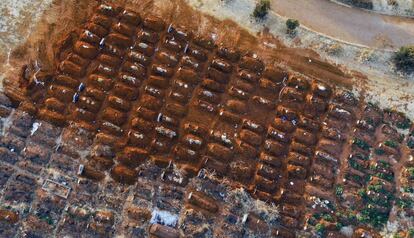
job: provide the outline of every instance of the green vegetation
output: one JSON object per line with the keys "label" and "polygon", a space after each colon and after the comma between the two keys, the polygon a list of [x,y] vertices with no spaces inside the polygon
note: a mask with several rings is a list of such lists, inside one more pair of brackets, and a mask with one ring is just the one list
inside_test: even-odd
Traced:
{"label": "green vegetation", "polygon": [[324,214],[322,217],[325,221],[332,222],[334,221],[333,217],[329,214]]}
{"label": "green vegetation", "polygon": [[346,210],[342,212],[336,212],[335,215],[340,222],[347,224],[351,224],[356,223],[357,219],[356,215],[350,210]]}
{"label": "green vegetation", "polygon": [[367,118],[366,121],[369,125],[375,126],[374,120],[371,118]]}
{"label": "green vegetation", "polygon": [[365,190],[366,189],[360,189],[359,191],[358,189],[358,194],[363,200],[367,200],[368,198],[367,194]]}
{"label": "green vegetation", "polygon": [[410,186],[407,185],[403,187],[403,192],[408,193],[414,193],[414,188]]}
{"label": "green vegetation", "polygon": [[257,19],[262,19],[267,16],[268,12],[270,8],[270,0],[260,0],[256,5],[256,6],[253,12],[253,16]]}
{"label": "green vegetation", "polygon": [[[388,221],[389,212],[388,212],[391,208],[392,202],[394,199],[394,195],[387,191],[381,181],[373,184],[368,185],[367,190],[363,189],[358,190],[358,193],[362,200],[364,204],[364,208],[360,210],[357,216],[358,222],[367,224],[372,226],[376,228],[380,228]],[[386,209],[385,211],[382,209]]]}
{"label": "green vegetation", "polygon": [[337,230],[341,230],[343,226],[344,225],[340,222],[337,222],[336,224],[336,228]]}
{"label": "green vegetation", "polygon": [[360,214],[358,214],[357,218],[359,222],[372,225],[373,227],[377,228],[381,228],[388,220],[388,213],[382,213],[377,210],[376,209],[369,206],[368,206],[362,210]]}
{"label": "green vegetation", "polygon": [[337,185],[335,189],[335,192],[336,196],[340,197],[340,195],[341,197],[344,191],[344,189],[343,185]]}
{"label": "green vegetation", "polygon": [[375,149],[374,153],[375,151],[375,154],[380,155],[384,155],[385,153],[386,152],[382,149],[380,148],[376,148],[378,149]]}
{"label": "green vegetation", "polygon": [[357,169],[355,170],[363,171],[364,169],[361,165],[354,160],[352,159],[351,158],[348,162],[352,168]]}
{"label": "green vegetation", "polygon": [[298,20],[294,19],[288,19],[286,22],[287,29],[287,33],[291,34],[292,33],[296,30],[297,26],[298,28],[300,24]]}
{"label": "green vegetation", "polygon": [[408,232],[408,237],[410,238],[414,238],[414,228],[410,228]]}
{"label": "green vegetation", "polygon": [[383,193],[387,192],[383,189],[383,185],[379,183],[375,183],[377,184],[372,184],[368,186],[368,190],[373,191],[379,193]]}
{"label": "green vegetation", "polygon": [[391,182],[393,181],[394,177],[392,174],[388,174],[380,172],[377,173],[373,176],[376,176],[377,177],[388,181]]}
{"label": "green vegetation", "polygon": [[408,167],[407,170],[408,175],[410,179],[414,179],[414,167]]}
{"label": "green vegetation", "polygon": [[348,180],[352,180],[356,182],[362,181],[363,180],[367,178],[361,177],[355,174],[347,173],[345,176],[346,179]]}
{"label": "green vegetation", "polygon": [[399,233],[395,233],[393,236],[393,238],[403,238]]}
{"label": "green vegetation", "polygon": [[414,46],[404,46],[399,49],[399,51],[395,52],[393,59],[396,67],[397,69],[405,72],[410,73],[414,72]]}
{"label": "green vegetation", "polygon": [[369,166],[370,169],[374,171],[378,170],[381,171],[387,171],[390,167],[391,169],[391,164],[383,160],[380,160],[376,163],[374,163]]}
{"label": "green vegetation", "polygon": [[318,220],[321,218],[321,214],[319,213],[315,213],[311,216],[314,216],[312,217]]}
{"label": "green vegetation", "polygon": [[323,236],[325,234],[326,230],[326,228],[324,224],[318,223],[315,227],[316,232],[320,235]]}
{"label": "green vegetation", "polygon": [[363,154],[356,152],[358,153],[352,154],[351,155],[349,158],[352,159],[357,159],[366,161],[369,160],[369,156]]}
{"label": "green vegetation", "polygon": [[365,182],[368,182],[372,180],[372,176],[370,175],[366,175],[365,178]]}
{"label": "green vegetation", "polygon": [[398,147],[398,143],[392,140],[388,140],[384,142],[385,145],[393,148],[397,148]]}
{"label": "green vegetation", "polygon": [[396,125],[397,128],[402,129],[409,129],[411,125],[411,121],[409,119],[405,119],[405,120],[401,122],[397,122]]}
{"label": "green vegetation", "polygon": [[414,149],[414,138],[410,137],[408,140],[407,145],[410,149]]}
{"label": "green vegetation", "polygon": [[47,213],[38,213],[36,214],[39,219],[46,221],[49,225],[53,225],[54,223],[54,222],[51,216]]}
{"label": "green vegetation", "polygon": [[368,151],[371,147],[368,143],[363,140],[359,139],[360,138],[356,138],[353,140],[353,144],[357,146],[363,150]]}
{"label": "green vegetation", "polygon": [[381,167],[379,168],[390,168],[391,166],[392,165],[388,162],[381,160],[377,162],[379,163],[377,164]]}
{"label": "green vegetation", "polygon": [[402,208],[402,209],[411,207],[413,205],[411,201],[407,199],[400,199],[402,198],[396,200],[396,205],[401,208]]}

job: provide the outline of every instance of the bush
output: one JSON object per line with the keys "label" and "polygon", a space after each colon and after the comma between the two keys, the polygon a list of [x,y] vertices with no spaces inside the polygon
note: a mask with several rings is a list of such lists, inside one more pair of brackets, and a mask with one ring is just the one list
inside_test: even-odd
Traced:
{"label": "bush", "polygon": [[344,189],[343,185],[338,185],[337,187],[336,185],[335,192],[336,196],[340,197],[341,196],[343,195]]}
{"label": "bush", "polygon": [[315,227],[316,232],[320,235],[321,235],[321,236],[325,234],[326,228],[324,224],[318,223]]}
{"label": "bush", "polygon": [[267,15],[270,8],[270,0],[260,0],[256,5],[256,6],[254,10],[253,15],[255,18],[262,19]]}
{"label": "bush", "polygon": [[410,238],[414,238],[414,228],[410,228],[408,232],[408,237]]}
{"label": "bush", "polygon": [[288,32],[292,32],[300,25],[298,20],[292,19],[288,19],[286,22],[286,27],[287,25]]}
{"label": "bush", "polygon": [[404,46],[399,49],[395,54],[393,58],[395,64],[398,70],[404,71],[409,73],[414,72],[414,46]]}
{"label": "bush", "polygon": [[405,170],[407,170],[407,173],[410,179],[414,179],[414,167],[409,167]]}

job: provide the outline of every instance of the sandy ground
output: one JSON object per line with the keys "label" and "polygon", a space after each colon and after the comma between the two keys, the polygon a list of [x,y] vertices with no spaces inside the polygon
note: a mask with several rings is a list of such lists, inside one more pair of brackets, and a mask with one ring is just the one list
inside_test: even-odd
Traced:
{"label": "sandy ground", "polygon": [[[395,2],[390,1],[386,0],[372,0],[373,5],[373,9],[365,9],[363,10],[375,12],[387,15],[391,15],[407,17],[414,17],[414,1],[412,0],[395,0]],[[345,6],[352,7],[359,7],[353,5],[351,0],[330,0],[330,1],[345,5]],[[394,4],[396,1],[397,5]]]}
{"label": "sandy ground", "polygon": [[397,17],[398,16],[388,16],[353,8],[346,7],[326,0],[297,0],[293,1],[279,0],[272,0],[272,10],[281,15],[291,18],[297,19],[304,25],[318,32],[346,41],[371,47],[380,48],[388,47],[395,48],[414,43],[414,19]]}
{"label": "sandy ground", "polygon": [[50,7],[52,0],[0,0],[0,56],[4,56],[4,53],[8,54],[12,49],[26,41],[29,36],[39,20],[44,10]]}
{"label": "sandy ground", "polygon": [[0,3],[0,62],[4,62],[4,64],[0,65],[0,90],[2,89],[4,76],[3,71],[11,66],[9,61],[11,52],[26,41],[39,21],[42,14],[43,14],[44,10],[49,8],[52,0],[1,0]]}

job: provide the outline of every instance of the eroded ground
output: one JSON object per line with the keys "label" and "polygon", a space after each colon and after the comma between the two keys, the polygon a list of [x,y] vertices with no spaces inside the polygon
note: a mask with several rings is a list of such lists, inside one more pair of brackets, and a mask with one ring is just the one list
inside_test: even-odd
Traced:
{"label": "eroded ground", "polygon": [[[315,236],[342,237],[349,231],[359,238],[364,232],[379,236],[372,228],[381,228],[388,220],[399,223],[401,235],[408,235],[408,228],[412,226],[412,197],[413,163],[410,149],[413,145],[409,129],[412,123],[400,112],[382,110],[349,91],[353,79],[330,64],[323,62],[311,51],[288,49],[266,32],[255,38],[229,21],[221,22],[195,12],[184,4],[149,2],[126,3],[126,9],[104,5],[97,7],[84,5],[85,18],[70,22],[65,32],[50,30],[41,39],[46,48],[37,54],[26,47],[15,53],[13,64],[23,67],[9,73],[4,85],[6,96],[2,96],[2,136],[1,140],[2,196],[1,225],[6,236],[83,236],[87,237],[102,236],[208,237],[276,237]],[[257,43],[261,40],[277,45],[276,50]],[[33,56],[30,62],[23,55]],[[46,39],[54,43],[44,44]],[[405,214],[409,219],[400,219]]]}

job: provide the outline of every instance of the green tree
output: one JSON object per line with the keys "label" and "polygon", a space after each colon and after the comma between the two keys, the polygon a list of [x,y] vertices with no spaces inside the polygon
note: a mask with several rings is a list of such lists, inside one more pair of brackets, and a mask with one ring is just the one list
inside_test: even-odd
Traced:
{"label": "green tree", "polygon": [[287,31],[289,33],[293,33],[295,30],[300,24],[298,20],[294,19],[289,19],[286,21]]}
{"label": "green tree", "polygon": [[262,19],[267,15],[270,8],[270,0],[260,0],[256,5],[256,6],[253,12],[253,16],[258,19]]}
{"label": "green tree", "polygon": [[396,66],[398,70],[404,71],[409,73],[414,72],[414,46],[404,46],[399,49],[399,51],[395,52],[393,59]]}

